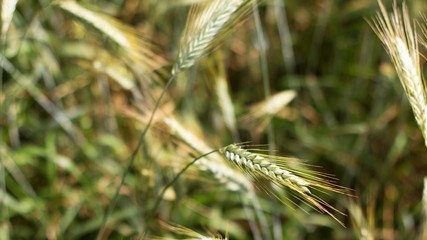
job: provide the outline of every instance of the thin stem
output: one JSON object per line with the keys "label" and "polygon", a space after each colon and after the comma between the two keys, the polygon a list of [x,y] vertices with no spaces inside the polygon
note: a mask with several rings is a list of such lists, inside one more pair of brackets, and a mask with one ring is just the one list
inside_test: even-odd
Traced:
{"label": "thin stem", "polygon": [[160,203],[163,198],[163,196],[167,189],[172,186],[183,173],[191,166],[197,161],[202,158],[207,156],[215,152],[218,152],[218,150],[213,150],[209,152],[204,154],[203,154],[196,158],[184,167],[172,180],[172,181],[167,184],[163,189],[159,195],[156,200],[155,205],[152,210],[152,214],[154,214],[157,210],[158,207]]}
{"label": "thin stem", "polygon": [[268,229],[268,225],[267,220],[261,206],[259,201],[256,195],[253,191],[249,191],[251,192],[248,192],[248,197],[250,198],[252,207],[254,212],[260,223],[263,229]]}
{"label": "thin stem", "polygon": [[144,141],[146,133],[148,132],[149,128],[150,127],[155,114],[160,105],[162,99],[167,90],[175,78],[176,76],[174,73],[169,79],[167,83],[163,89],[159,98],[157,101],[155,106],[151,114],[150,118],[141,135],[137,146],[133,152],[129,160],[126,170],[125,170],[121,179],[121,182],[119,186],[116,191],[111,204],[108,209],[103,218],[101,226],[96,239],[101,239],[103,232],[104,234],[104,229],[108,219],[112,212],[117,202],[120,191],[124,184],[126,178],[133,164],[137,154]]}
{"label": "thin stem", "polygon": [[[244,201],[245,203],[244,197],[239,194],[241,201],[242,203],[243,201],[243,209],[253,235],[252,236],[254,240],[258,240],[262,239],[261,234],[258,227],[257,228],[256,221],[254,215],[250,210],[248,206],[249,204],[250,203],[245,204]],[[255,206],[253,206],[254,208],[255,210]]]}
{"label": "thin stem", "polygon": [[[265,99],[267,100],[271,95],[268,65],[267,54],[267,46],[266,42],[262,28],[260,17],[257,5],[254,4],[253,9],[256,28],[256,33],[258,40],[260,51],[260,58],[261,70]],[[274,155],[275,143],[274,131],[273,127],[272,122],[269,123],[268,130],[269,155]]]}
{"label": "thin stem", "polygon": [[[285,1],[279,0],[274,0],[274,5],[273,5],[277,23],[277,27],[279,32],[279,36],[281,44],[282,55],[286,69],[288,74],[293,74],[295,70],[295,58],[292,46],[292,41],[287,19],[285,8]],[[280,213],[277,211],[273,211],[273,217],[272,221],[273,225],[273,233],[274,239],[283,239],[283,235],[282,222],[280,217]],[[276,209],[279,205],[277,199],[274,199],[272,203],[272,209]]]}
{"label": "thin stem", "polygon": [[281,44],[282,55],[285,65],[288,74],[293,74],[295,69],[295,58],[292,46],[292,41],[291,37],[288,23],[285,8],[285,1],[281,0],[274,0],[274,4],[273,6],[276,18],[278,31],[279,31],[279,36]]}
{"label": "thin stem", "polygon": [[[269,75],[267,55],[267,45],[266,41],[262,27],[261,22],[258,6],[254,4],[253,7],[254,17],[256,29],[256,33],[258,40],[260,51],[260,59],[261,69],[263,84],[265,99],[268,100],[271,96]],[[268,139],[269,153],[270,155],[274,155],[275,143],[275,139],[273,123],[270,121],[267,132]],[[270,239],[268,232],[263,234]],[[263,229],[268,229],[264,226],[262,226]]]}
{"label": "thin stem", "polygon": [[[0,225],[0,228],[4,228],[8,221],[8,208],[6,205],[6,178],[5,173],[6,175],[5,166],[5,161],[3,156],[1,155],[6,154],[2,152],[6,150],[7,149],[0,149],[0,187],[2,192],[0,199],[0,218],[5,219],[4,224]],[[3,58],[0,58],[0,92],[3,92]],[[7,38],[5,33],[1,38],[2,54],[3,56],[5,53],[5,47]],[[6,114],[5,103],[7,101],[7,97],[5,97],[5,98],[0,105],[0,115]],[[3,132],[3,127],[0,127],[0,139],[2,139],[4,135]]]}
{"label": "thin stem", "polygon": [[[194,159],[189,163],[179,172],[176,175],[163,189],[160,193],[155,202],[155,204],[151,211],[152,212],[148,214],[148,218],[146,219],[151,219],[156,212],[167,189],[172,186],[185,171],[197,161],[202,158],[207,156],[215,152],[218,152],[218,150],[213,150],[209,152],[201,155]],[[147,228],[147,225],[144,227]]]}

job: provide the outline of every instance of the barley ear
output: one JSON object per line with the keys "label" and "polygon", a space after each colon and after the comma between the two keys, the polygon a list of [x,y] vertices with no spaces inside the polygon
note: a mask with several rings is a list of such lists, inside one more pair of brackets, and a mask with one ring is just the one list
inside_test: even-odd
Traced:
{"label": "barley ear", "polygon": [[210,1],[206,1],[200,5],[194,5],[190,10],[186,25],[179,49],[178,55],[172,70],[173,75],[184,69],[189,68],[194,65],[197,60],[218,45],[221,41],[244,16],[246,16],[249,11],[252,2],[258,2],[255,0],[214,0]]}
{"label": "barley ear", "polygon": [[13,15],[15,11],[17,2],[19,0],[3,0],[1,4],[1,35],[4,36],[5,36],[7,32],[12,21]]}
{"label": "barley ear", "polygon": [[210,73],[212,78],[215,80],[215,85],[216,99],[224,120],[225,125],[233,134],[234,140],[239,138],[237,130],[237,119],[236,121],[235,111],[231,96],[230,94],[229,85],[227,78],[226,70],[222,62],[222,57],[218,54],[216,58],[214,63],[214,67]]}
{"label": "barley ear", "polygon": [[[214,178],[218,180],[226,186],[229,190],[234,191],[252,191],[252,187],[250,182],[239,172],[235,170],[228,167],[228,165],[223,162],[220,155],[216,153],[214,153],[209,156],[205,158],[199,160],[196,165],[199,169],[203,171],[208,172],[213,175]],[[179,138],[191,147],[200,153],[213,151],[203,140],[199,138],[186,128],[176,119],[172,117],[167,117],[163,119],[163,120],[166,125],[169,128],[169,132],[176,137]]]}
{"label": "barley ear", "polygon": [[249,107],[249,112],[242,117],[241,120],[244,125],[249,127],[257,134],[259,134],[265,130],[273,117],[278,116],[281,111],[283,113],[281,117],[291,117],[291,112],[287,105],[297,96],[296,91],[292,90],[287,90],[280,92],[273,95],[264,100]]}
{"label": "barley ear", "polygon": [[392,61],[413,111],[417,123],[422,133],[425,140],[425,144],[427,147],[427,97],[425,83],[421,73],[420,66],[417,38],[417,32],[413,29],[406,5],[403,3],[401,12],[394,2],[393,14],[389,15],[381,1],[378,1],[381,10],[373,21],[369,23],[372,28],[382,42]]}
{"label": "barley ear", "polygon": [[121,56],[125,61],[134,71],[149,80],[156,79],[159,77],[153,72],[166,64],[166,60],[155,52],[156,46],[145,39],[133,28],[112,17],[70,0],[66,0],[55,3],[57,7],[64,11],[76,19],[84,24],[84,26],[93,29],[104,36],[112,43],[119,47],[123,54]]}
{"label": "barley ear", "polygon": [[[330,210],[332,210],[344,215],[344,214],[334,208],[316,195],[313,191],[328,192],[334,192],[343,194],[347,194],[347,190],[333,183],[334,177],[307,169],[303,169],[301,164],[294,159],[267,155],[253,152],[243,148],[240,144],[231,144],[219,150],[233,165],[238,167],[242,172],[256,180],[261,179],[267,180],[271,184],[282,188],[291,190],[290,193],[307,205],[319,211],[329,215],[340,224],[344,226],[342,222],[335,217]],[[289,199],[284,200],[281,193],[276,190],[273,186],[264,185],[258,180],[258,186],[268,194],[276,197],[284,203],[291,201],[291,203],[299,207],[296,203]]]}
{"label": "barley ear", "polygon": [[[213,232],[207,232],[206,235],[201,234],[189,228],[176,224],[169,224],[164,222],[160,222],[160,225],[171,232],[188,237],[188,238],[185,239],[191,239],[218,240],[226,240],[228,239],[228,235],[227,232],[224,238],[221,234]],[[163,239],[170,239],[168,238],[160,238]]]}

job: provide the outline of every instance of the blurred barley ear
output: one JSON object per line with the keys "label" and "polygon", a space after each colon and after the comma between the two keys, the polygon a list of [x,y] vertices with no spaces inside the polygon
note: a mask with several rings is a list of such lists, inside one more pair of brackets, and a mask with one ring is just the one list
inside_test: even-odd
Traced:
{"label": "blurred barley ear", "polygon": [[4,38],[10,25],[13,17],[14,11],[15,13],[16,5],[18,0],[3,0],[1,6],[1,34]]}
{"label": "blurred barley ear", "polygon": [[394,4],[393,13],[389,16],[381,1],[378,1],[381,10],[373,21],[369,23],[372,28],[382,42],[392,61],[413,111],[416,121],[422,133],[425,140],[425,144],[427,147],[427,94],[424,80],[421,73],[417,38],[418,38],[417,32],[413,29],[406,5],[403,2],[402,10],[398,10],[396,3]]}
{"label": "blurred barley ear", "polygon": [[229,82],[228,84],[226,70],[223,64],[221,55],[219,53],[215,60],[215,66],[210,73],[210,75],[215,81],[215,85],[216,99],[222,114],[225,126],[232,132],[234,141],[239,141],[240,137],[237,129],[237,122],[235,114],[235,110],[230,92]]}
{"label": "blurred barley ear", "polygon": [[[223,183],[230,191],[251,192],[253,191],[250,181],[249,181],[239,172],[229,168],[221,159],[219,154],[213,153],[211,156],[198,160],[195,164],[200,170],[211,173],[214,178],[221,183]],[[193,149],[200,153],[210,152],[214,150],[207,145],[204,140],[196,136],[183,125],[175,118],[171,116],[163,119],[164,124],[167,126],[169,133],[180,139]]]}
{"label": "blurred barley ear", "polygon": [[196,239],[211,240],[209,239],[216,240],[227,240],[228,238],[228,233],[226,233],[224,237],[219,233],[211,232],[207,232],[206,235],[201,234],[189,228],[176,224],[169,224],[164,222],[160,222],[160,225],[167,230],[174,233],[188,237],[188,238],[185,239]]}
{"label": "blurred barley ear", "polygon": [[74,1],[67,0],[58,2],[55,5],[70,15],[74,18],[82,22],[85,27],[92,29],[106,37],[109,41],[119,47],[120,58],[119,59],[131,67],[133,71],[144,77],[148,81],[158,80],[158,77],[155,71],[160,69],[167,63],[165,59],[156,53],[156,46],[146,39],[141,36],[133,27],[127,25],[112,17],[89,8]]}
{"label": "blurred barley ear", "polygon": [[424,185],[422,201],[422,219],[421,230],[419,238],[420,240],[427,239],[427,177],[425,177],[424,180]]}
{"label": "blurred barley ear", "polygon": [[375,238],[375,229],[373,225],[373,221],[368,220],[369,216],[365,216],[362,210],[361,204],[351,201],[350,200],[348,207],[351,218],[354,231],[357,233],[359,239],[364,240],[374,240]]}
{"label": "blurred barley ear", "polygon": [[[290,102],[294,100],[297,94],[295,90],[284,90],[286,91],[279,92],[271,96],[265,100],[254,104],[249,107],[249,111],[240,119],[243,124],[250,127],[253,131],[259,135],[266,129],[273,117],[281,115],[281,117],[291,117],[290,111],[285,111]],[[284,112],[281,114],[279,113]]]}

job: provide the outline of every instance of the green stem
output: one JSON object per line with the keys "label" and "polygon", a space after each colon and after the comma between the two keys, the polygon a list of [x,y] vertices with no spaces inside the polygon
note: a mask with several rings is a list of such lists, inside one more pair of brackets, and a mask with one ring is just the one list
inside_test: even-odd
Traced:
{"label": "green stem", "polygon": [[[201,155],[194,159],[189,163],[179,172],[177,174],[163,189],[157,198],[154,206],[152,209],[150,214],[148,214],[148,218],[146,219],[151,219],[156,212],[167,189],[172,186],[185,171],[197,161],[202,158],[207,156],[215,152],[218,152],[218,150],[213,150],[209,152]],[[147,224],[146,227],[144,228],[147,228]]]}
{"label": "green stem", "polygon": [[[260,51],[260,61],[262,77],[265,99],[267,102],[271,95],[271,90],[268,65],[267,54],[267,45],[261,22],[259,11],[257,5],[253,5],[254,18],[255,22],[256,29],[256,33],[258,40]],[[274,155],[275,143],[274,127],[272,120],[272,115],[267,128],[267,132],[269,151],[269,155]],[[267,229],[266,226],[267,224],[265,220],[263,222],[263,218],[264,217],[260,216],[260,222],[262,226],[262,229]],[[271,239],[270,235],[266,231],[264,234],[264,238]],[[276,216],[273,216],[273,223],[277,223],[277,219],[280,219]],[[280,232],[281,230],[274,229],[274,232]],[[272,225],[277,229],[277,224]],[[276,240],[281,238],[274,236]],[[273,201],[273,206],[275,204]]]}
{"label": "green stem", "polygon": [[158,207],[160,203],[163,198],[163,196],[167,189],[172,186],[183,173],[192,165],[197,161],[202,158],[213,153],[219,151],[217,150],[213,150],[198,157],[194,159],[181,170],[174,178],[174,179],[165,186],[162,191],[159,195],[156,200],[155,205],[152,210],[152,215],[156,212]]}
{"label": "green stem", "polygon": [[[0,187],[3,192],[2,196],[0,198],[0,217],[5,220],[4,223],[5,226],[8,223],[8,207],[6,207],[6,175],[5,177],[6,172],[4,166],[5,166],[4,161],[4,157],[0,156]],[[0,59],[0,92],[3,93],[3,66],[4,62],[2,56]],[[6,48],[6,46],[5,48],[7,37],[6,39],[6,34],[5,34],[1,36],[1,53],[3,57],[5,54]],[[7,94],[4,99],[0,104],[0,113],[1,115],[5,114],[6,110]],[[1,127],[0,130],[0,139],[3,143],[3,138],[5,138],[3,133],[3,127]],[[5,154],[2,152],[0,152],[0,155],[1,155]],[[5,139],[4,141],[6,144],[7,140]],[[4,226],[0,226],[2,229]]]}
{"label": "green stem", "polygon": [[169,79],[162,91],[160,96],[156,103],[156,104],[151,114],[150,118],[141,135],[139,139],[139,141],[129,160],[126,170],[125,170],[121,179],[121,182],[114,195],[112,202],[104,216],[101,224],[100,231],[99,230],[96,240],[100,240],[104,232],[104,229],[108,219],[112,212],[117,202],[120,191],[124,184],[126,178],[133,164],[137,154],[144,141],[145,136],[148,131],[150,127],[155,114],[159,107],[162,99],[167,90],[173,81],[175,79],[176,75],[172,75]]}
{"label": "green stem", "polygon": [[[265,99],[267,102],[271,95],[271,90],[269,75],[267,55],[267,45],[266,41],[262,27],[259,13],[257,5],[253,6],[254,17],[256,28],[256,33],[258,40],[260,51],[260,61],[263,84]],[[268,130],[267,134],[268,136],[269,154],[272,155],[274,154],[275,144],[274,138],[275,140],[273,124],[271,121],[268,126]]]}

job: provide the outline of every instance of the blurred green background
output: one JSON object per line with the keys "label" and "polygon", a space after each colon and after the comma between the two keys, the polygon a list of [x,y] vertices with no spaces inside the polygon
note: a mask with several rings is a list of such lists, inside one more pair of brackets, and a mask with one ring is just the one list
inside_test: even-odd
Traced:
{"label": "blurred green background", "polygon": [[[210,174],[193,167],[168,191],[156,217],[147,217],[158,193],[195,153],[173,135],[165,125],[156,121],[130,170],[100,239],[115,239],[126,237],[143,238],[144,232],[160,237],[183,237],[161,226],[160,221],[178,224],[201,233],[215,232],[233,239],[257,239],[253,229],[259,229],[261,238],[282,239],[423,239],[423,182],[427,172],[427,151],[407,100],[390,60],[368,23],[379,9],[377,2],[372,0],[324,0],[302,1],[266,0],[258,6],[265,39],[270,89],[273,94],[292,89],[297,95],[283,113],[272,118],[275,147],[278,154],[306,159],[309,164],[320,166],[320,171],[337,175],[339,185],[353,189],[354,197],[324,193],[323,199],[348,215],[338,217],[345,223],[346,229],[326,216],[313,211],[291,210],[261,192],[257,192],[260,209],[268,225],[251,228],[247,211],[253,214],[253,206],[247,206],[238,192],[230,191]],[[175,58],[190,6],[203,1],[177,0],[107,0],[77,1],[81,6],[110,19],[109,23],[120,29],[136,42],[125,51],[95,26],[62,9],[58,3],[45,0],[17,1],[10,27],[1,35],[1,110],[0,114],[1,142],[0,239],[94,239],[100,230],[104,214],[111,205],[130,155],[135,148],[150,111],[162,88]],[[245,120],[251,106],[265,100],[261,70],[262,48],[258,40],[253,14],[249,14],[247,20],[237,26],[218,48],[178,78],[170,89],[160,111],[159,116],[175,115],[192,133],[215,149],[237,140],[268,144],[267,130],[257,128]],[[215,90],[218,76],[225,76],[237,120],[237,131],[231,131],[226,126]],[[423,1],[407,1],[413,19],[427,12],[427,4]],[[142,53],[146,47],[159,57],[143,60],[130,57],[129,52]],[[5,26],[4,8],[8,1],[3,0],[2,26]],[[383,1],[391,9],[392,1]]]}

